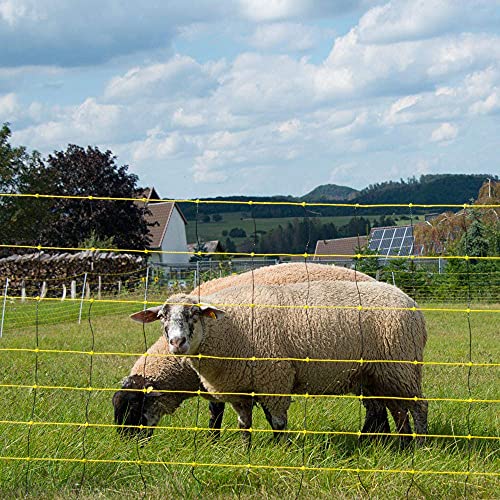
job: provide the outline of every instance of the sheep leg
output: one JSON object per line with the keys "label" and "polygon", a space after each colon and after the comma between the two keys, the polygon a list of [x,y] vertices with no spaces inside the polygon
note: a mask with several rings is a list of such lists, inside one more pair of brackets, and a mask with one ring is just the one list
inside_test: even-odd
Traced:
{"label": "sheep leg", "polygon": [[252,418],[253,400],[251,399],[235,402],[231,404],[238,415],[238,421],[239,427],[242,431],[243,440],[247,447],[250,447],[251,443],[251,433],[247,431],[252,427]]}
{"label": "sheep leg", "polygon": [[[420,435],[426,435],[428,432],[428,401],[420,400],[415,402],[412,406],[410,410],[413,418],[415,428],[415,432]],[[425,440],[425,437],[421,436],[417,438],[419,444],[423,444]]]}
{"label": "sheep leg", "polygon": [[223,417],[225,408],[225,403],[221,402],[210,401],[209,404],[210,418],[209,422],[210,434],[213,440],[218,440],[220,437],[220,431],[222,424]]}
{"label": "sheep leg", "polygon": [[[404,449],[411,442],[412,436],[411,438],[412,430],[409,418],[408,408],[397,401],[393,400],[387,400],[387,406],[394,420],[396,428],[396,432],[401,435],[399,436],[400,447]],[[406,434],[403,436],[400,434]]]}
{"label": "sheep leg", "polygon": [[[381,433],[390,434],[390,426],[387,413],[387,410],[384,402],[374,399],[366,399],[363,401],[366,411],[365,422],[361,431],[362,434]],[[378,438],[387,439],[387,436],[361,436],[361,440],[368,438]]]}
{"label": "sheep leg", "polygon": [[283,432],[287,425],[287,413],[291,400],[287,397],[262,397],[259,399],[267,420],[274,432],[275,441],[279,441],[285,433]]}

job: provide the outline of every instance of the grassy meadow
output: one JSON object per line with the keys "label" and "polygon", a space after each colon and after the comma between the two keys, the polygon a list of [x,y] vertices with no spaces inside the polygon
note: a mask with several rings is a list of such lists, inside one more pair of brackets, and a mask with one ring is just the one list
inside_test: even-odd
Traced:
{"label": "grassy meadow", "polygon": [[[37,303],[7,302],[3,336],[0,340],[0,381],[2,393],[0,404],[0,497],[63,498],[78,493],[80,498],[220,498],[229,497],[256,498],[400,498],[406,495],[413,498],[500,498],[499,456],[500,414],[498,403],[429,402],[429,432],[436,435],[493,437],[498,439],[429,438],[423,446],[400,450],[394,437],[387,443],[359,443],[356,436],[320,434],[308,435],[292,434],[290,442],[274,444],[261,410],[255,408],[253,445],[248,451],[234,429],[237,425],[235,412],[227,408],[221,441],[211,442],[207,432],[177,429],[208,426],[207,401],[195,397],[185,402],[175,414],[164,418],[150,441],[141,448],[136,441],[122,441],[113,426],[112,394],[137,358],[129,353],[140,353],[159,336],[158,324],[142,326],[129,320],[128,315],[142,305],[85,303],[82,324],[77,323],[79,308],[79,302],[44,301]],[[429,398],[500,400],[500,369],[496,367],[472,367],[456,367],[429,365],[424,368],[424,393]],[[357,432],[365,416],[358,400],[326,398],[309,400],[296,396],[290,410],[290,430]],[[425,360],[434,362],[469,361],[469,320],[464,312],[430,311],[426,312],[429,334]],[[471,313],[470,318],[473,362],[499,363],[498,314],[494,312]],[[39,350],[94,351],[93,356],[76,352],[25,352],[38,346]],[[32,385],[62,387],[46,389],[7,387],[8,385]],[[299,470],[302,465],[330,470]],[[206,464],[201,466],[175,465],[171,462]],[[471,476],[447,473],[472,471]],[[498,310],[498,305],[476,306]],[[416,470],[416,474],[392,472]],[[96,390],[73,390],[90,386]],[[249,463],[263,468],[246,468]],[[357,473],[356,469],[373,470]]]}
{"label": "grassy meadow", "polygon": [[[221,213],[222,220],[218,222],[211,221],[206,223],[190,221],[186,227],[187,238],[188,242],[197,242],[197,234],[200,241],[205,241],[220,240],[224,242],[227,236],[221,235],[224,230],[229,231],[234,228],[239,228],[244,229],[248,237],[252,237],[255,231],[260,232],[267,232],[278,227],[280,224],[284,227],[295,219],[294,217],[272,218],[259,218],[253,219],[249,215],[245,217],[240,213]],[[336,216],[332,217],[319,217],[310,219],[322,224],[333,223],[335,226],[340,227],[348,223],[352,218],[352,216]],[[380,217],[380,215],[372,215],[362,213],[358,214],[368,219],[372,222]],[[397,224],[402,225],[409,224],[410,220],[402,220],[398,218]],[[423,216],[413,216],[413,223],[423,220]],[[236,243],[240,243],[246,238],[230,238]]]}

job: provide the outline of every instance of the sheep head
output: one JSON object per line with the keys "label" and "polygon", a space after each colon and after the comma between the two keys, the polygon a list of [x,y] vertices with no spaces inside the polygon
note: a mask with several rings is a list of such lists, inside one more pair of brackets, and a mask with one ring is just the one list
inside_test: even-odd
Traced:
{"label": "sheep head", "polygon": [[173,413],[188,396],[184,394],[176,394],[156,392],[154,385],[150,383],[147,379],[139,375],[132,375],[125,378],[122,383],[122,388],[113,395],[112,401],[114,408],[114,418],[115,424],[122,426],[117,428],[118,433],[125,438],[131,438],[137,436],[144,438],[150,438],[154,429],[163,415]]}
{"label": "sheep head", "polygon": [[193,297],[186,295],[177,295],[172,297],[162,306],[155,307],[140,311],[131,315],[131,319],[144,323],[160,320],[163,326],[163,332],[168,341],[169,352],[173,354],[194,354],[198,352],[198,349],[203,337],[202,322],[205,317],[211,320],[218,320],[224,317],[225,312],[214,305],[205,303],[200,303]]}

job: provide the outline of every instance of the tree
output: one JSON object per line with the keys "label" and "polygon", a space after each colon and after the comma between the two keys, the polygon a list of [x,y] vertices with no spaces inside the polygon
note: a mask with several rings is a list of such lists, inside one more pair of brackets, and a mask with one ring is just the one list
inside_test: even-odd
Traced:
{"label": "tree", "polygon": [[[0,201],[0,230],[4,244],[20,245],[34,243],[39,232],[41,216],[46,210],[46,205],[42,200],[33,198],[29,199],[6,196],[1,196]],[[14,147],[8,142],[12,134],[9,126],[6,122],[0,130],[0,192],[7,194],[16,194],[20,192],[28,192],[27,185],[33,181],[33,193],[40,192],[39,187],[32,179],[32,174],[39,171],[42,165],[39,153],[35,151],[29,154],[23,146]],[[19,250],[13,249],[11,251],[4,249],[1,254],[10,253]]]}
{"label": "tree", "polygon": [[241,238],[245,238],[247,235],[245,230],[240,228],[232,228],[229,233],[229,236],[233,238],[237,238],[237,237]]}
{"label": "tree", "polygon": [[[0,131],[0,192],[5,193],[11,193],[15,192],[19,182],[19,177],[23,170],[27,156],[26,151],[24,147],[12,147],[9,141],[11,133],[8,123],[4,123]],[[3,197],[0,201],[1,204],[4,201]]]}
{"label": "tree", "polygon": [[[131,200],[124,201],[88,200],[62,198],[45,200],[46,209],[35,219],[40,226],[40,238],[42,245],[70,247],[77,247],[82,242],[91,237],[100,241],[112,238],[116,248],[143,249],[149,245],[148,226],[144,217],[147,210],[144,206]],[[22,188],[27,192],[35,192],[66,196],[83,196],[125,198],[136,198],[139,194],[136,175],[128,173],[128,166],[117,166],[115,157],[110,150],[102,152],[96,147],[89,146],[85,149],[75,145],[69,145],[66,151],[58,151],[49,156],[44,164],[30,170],[30,177]]]}

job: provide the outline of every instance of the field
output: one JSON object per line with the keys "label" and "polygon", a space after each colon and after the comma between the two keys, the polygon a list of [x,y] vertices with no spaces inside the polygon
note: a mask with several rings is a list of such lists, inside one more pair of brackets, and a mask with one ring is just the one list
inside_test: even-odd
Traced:
{"label": "field", "polygon": [[[254,219],[248,216],[243,218],[241,213],[232,213],[221,213],[222,220],[218,222],[211,221],[207,223],[190,221],[186,228],[188,242],[193,242],[197,241],[197,234],[200,241],[204,241],[219,240],[224,241],[226,237],[222,235],[222,231],[227,230],[228,232],[234,228],[239,228],[244,229],[248,237],[253,236],[255,231],[259,231],[268,232],[282,224],[283,228],[289,222],[293,221],[295,218],[256,218],[254,228]],[[350,216],[339,216],[335,217],[319,217],[311,218],[310,220],[323,224],[333,223],[337,228],[348,223],[353,218]],[[378,216],[359,214],[372,222],[381,216]],[[397,220],[398,225],[410,224],[410,220]],[[413,223],[422,220],[422,216],[413,216]],[[245,238],[231,238],[237,243],[241,242]]]}
{"label": "field", "polygon": [[[0,497],[63,498],[78,493],[80,498],[157,498],[190,497],[339,498],[430,498],[487,498],[500,497],[499,458],[500,414],[496,403],[429,402],[429,434],[455,437],[429,437],[425,445],[400,451],[394,438],[387,444],[358,442],[356,435],[292,434],[289,443],[274,444],[260,408],[256,408],[252,448],[247,451],[238,434],[235,412],[228,408],[220,442],[210,442],[206,430],[186,430],[196,427],[204,429],[208,422],[207,403],[196,397],[184,403],[178,412],[163,419],[150,442],[140,448],[135,441],[123,442],[113,427],[111,396],[139,354],[159,336],[157,324],[143,328],[126,317],[142,305],[85,303],[82,324],[77,323],[79,303],[43,301],[39,303],[7,302],[3,337],[0,341],[0,383],[3,389],[0,404]],[[466,312],[426,311],[429,334],[425,360],[436,362],[468,362],[470,338],[474,363],[499,363],[498,313],[485,311],[470,313],[470,328]],[[500,367],[455,367],[427,364],[423,370],[426,397],[491,400],[500,400]],[[296,396],[290,411],[290,430],[358,432],[364,413],[358,399],[306,399]],[[473,305],[478,308],[498,310],[498,305]],[[56,352],[21,351],[37,348]],[[51,388],[32,388],[34,384]],[[93,390],[74,390],[91,386]]]}

